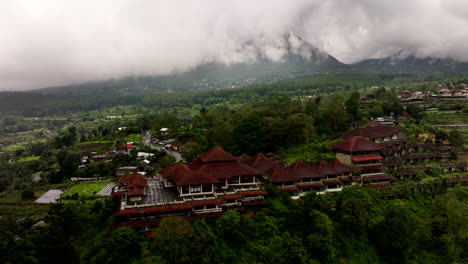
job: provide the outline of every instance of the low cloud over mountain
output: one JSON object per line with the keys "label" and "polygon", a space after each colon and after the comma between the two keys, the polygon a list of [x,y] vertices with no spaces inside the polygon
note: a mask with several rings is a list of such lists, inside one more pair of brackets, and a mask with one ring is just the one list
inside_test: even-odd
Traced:
{"label": "low cloud over mountain", "polygon": [[468,2],[461,0],[402,0],[386,1],[364,0],[343,1],[335,0],[324,1],[312,0],[282,1],[278,0],[242,1],[132,1],[128,0],[78,1],[46,0],[40,1],[4,0],[0,4],[0,90],[28,89],[133,75],[159,75],[190,70],[204,63],[252,63],[260,60],[283,61],[290,50],[306,58],[308,50],[295,47],[297,38],[284,38],[285,34],[294,32],[325,54],[329,54],[346,64],[369,58],[389,56],[402,49],[408,50],[417,57],[437,57],[468,61]]}

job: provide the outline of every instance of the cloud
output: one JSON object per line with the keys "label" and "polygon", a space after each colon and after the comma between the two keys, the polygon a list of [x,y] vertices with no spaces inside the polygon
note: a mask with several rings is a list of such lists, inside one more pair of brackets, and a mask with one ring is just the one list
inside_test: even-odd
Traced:
{"label": "cloud", "polygon": [[299,48],[295,38],[284,39],[285,33],[292,31],[322,50],[349,64],[365,58],[387,56],[401,49],[411,50],[418,56],[451,57],[460,60],[468,61],[468,1],[458,0],[355,0],[351,1],[329,0],[299,0],[283,1],[277,0],[237,1],[210,0],[198,1],[103,0],[99,1],[86,0],[78,1],[49,0],[4,0],[0,4],[0,90],[27,89],[119,77],[135,74],[152,74],[159,75],[189,70],[203,63],[213,61],[228,64],[245,62],[250,63],[259,59],[282,60],[288,46],[305,56],[308,52]]}

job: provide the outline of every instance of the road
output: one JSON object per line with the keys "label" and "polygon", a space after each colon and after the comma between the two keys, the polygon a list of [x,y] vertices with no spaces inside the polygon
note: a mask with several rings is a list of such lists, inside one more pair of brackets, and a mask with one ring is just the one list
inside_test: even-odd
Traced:
{"label": "road", "polygon": [[152,144],[152,139],[151,134],[148,130],[147,132],[143,133],[142,138],[143,144],[149,146],[153,149],[156,149],[160,151],[164,151],[173,156],[176,160],[176,162],[178,162],[182,161],[182,158],[180,153],[176,151],[172,150],[165,149],[165,148],[158,145],[156,145]]}

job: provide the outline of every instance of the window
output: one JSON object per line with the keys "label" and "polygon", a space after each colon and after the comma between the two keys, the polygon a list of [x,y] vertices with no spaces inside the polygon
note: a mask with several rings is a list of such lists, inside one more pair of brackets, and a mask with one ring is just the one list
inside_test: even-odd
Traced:
{"label": "window", "polygon": [[253,183],[254,181],[253,176],[242,176],[241,179],[241,183]]}
{"label": "window", "polygon": [[239,184],[239,179],[237,176],[236,178],[230,179],[229,179],[228,183],[231,184]]}
{"label": "window", "polygon": [[182,194],[188,194],[189,192],[189,186],[182,186]]}
{"label": "window", "polygon": [[201,191],[201,186],[190,186],[190,192],[193,193],[200,193]]}
{"label": "window", "polygon": [[202,187],[202,192],[212,192],[212,185],[210,184],[203,184]]}

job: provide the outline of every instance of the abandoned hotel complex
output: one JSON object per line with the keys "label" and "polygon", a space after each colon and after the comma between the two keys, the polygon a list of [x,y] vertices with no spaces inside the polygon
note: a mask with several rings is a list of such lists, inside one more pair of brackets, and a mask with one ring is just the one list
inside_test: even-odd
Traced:
{"label": "abandoned hotel complex", "polygon": [[[351,131],[341,135],[346,140],[331,146],[336,151],[336,159],[327,162],[321,161],[309,164],[300,160],[287,166],[260,153],[253,157],[245,155],[236,158],[219,147],[198,156],[196,160],[188,164],[178,163],[162,170],[158,177],[150,180],[136,171],[119,179],[120,185],[114,187],[112,195],[119,203],[117,214],[120,227],[129,226],[146,233],[159,224],[160,219],[165,216],[179,215],[192,219],[219,217],[228,209],[244,210],[248,207],[261,206],[264,202],[264,196],[268,194],[264,189],[264,184],[271,184],[278,187],[280,191],[288,192],[295,199],[310,191],[315,191],[320,194],[327,192],[337,192],[350,185],[367,185],[371,188],[382,190],[392,189],[392,181],[414,177],[416,173],[404,170],[403,165],[417,163],[423,161],[440,161],[446,171],[466,171],[468,165],[449,163],[450,154],[441,150],[428,152],[424,143],[416,143],[407,141],[398,127],[389,127],[374,123],[362,128]],[[468,177],[447,180],[449,184],[468,183]]]}

